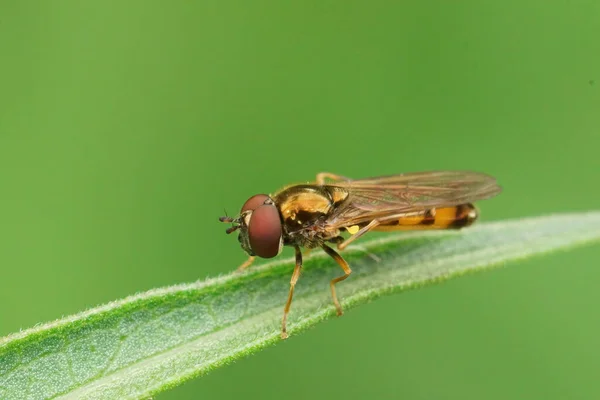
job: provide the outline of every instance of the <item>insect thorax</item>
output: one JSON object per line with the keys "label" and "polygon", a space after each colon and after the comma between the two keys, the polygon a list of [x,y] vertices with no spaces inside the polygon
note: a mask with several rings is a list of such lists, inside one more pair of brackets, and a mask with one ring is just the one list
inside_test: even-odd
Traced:
{"label": "insect thorax", "polygon": [[285,189],[275,195],[273,199],[279,210],[282,218],[284,231],[284,243],[288,245],[297,245],[309,248],[320,246],[324,242],[338,235],[340,231],[326,229],[325,223],[334,210],[348,195],[343,189],[329,186],[305,185],[297,185]]}

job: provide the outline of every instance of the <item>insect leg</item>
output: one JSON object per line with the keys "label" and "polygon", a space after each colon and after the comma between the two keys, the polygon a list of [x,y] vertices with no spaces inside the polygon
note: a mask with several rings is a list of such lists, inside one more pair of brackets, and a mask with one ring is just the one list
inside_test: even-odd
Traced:
{"label": "insect leg", "polygon": [[341,236],[337,236],[328,240],[328,242],[336,244],[340,245],[338,244],[342,243],[345,239],[345,238]]}
{"label": "insect leg", "polygon": [[341,243],[338,244],[338,249],[341,250],[345,249],[349,244],[363,235],[372,229],[378,226],[381,222],[381,221],[377,219],[373,219],[370,223],[359,230],[353,235]]}
{"label": "insect leg", "polygon": [[[345,238],[341,236],[337,236],[327,240],[327,242],[337,244],[339,244],[345,240]],[[309,256],[314,249],[315,248],[306,248],[304,251],[304,255],[305,257]]]}
{"label": "insect leg", "polygon": [[290,287],[287,301],[284,308],[284,312],[282,320],[282,324],[281,339],[288,339],[287,328],[287,317],[290,310],[291,305],[295,286],[299,278],[302,266],[302,254],[300,248],[296,245],[295,250],[296,262],[293,274],[290,283]]}
{"label": "insect leg", "polygon": [[316,175],[316,183],[320,185],[323,185],[327,179],[329,179],[333,181],[349,181],[353,179],[327,172],[321,172]]}
{"label": "insect leg", "polygon": [[[403,213],[395,214],[380,218],[373,219],[370,223],[365,226],[361,228],[354,234],[343,242],[338,244],[338,249],[341,250],[345,249],[352,242],[362,236],[369,231],[379,227],[383,224],[387,224],[400,218],[411,218],[414,216],[419,216],[421,221],[423,213],[421,212],[416,212],[411,214]],[[404,227],[405,230],[408,227]]]}
{"label": "insect leg", "polygon": [[342,308],[338,301],[335,288],[335,284],[348,278],[352,272],[352,271],[348,264],[336,251],[324,244],[322,246],[323,250],[335,260],[340,266],[344,270],[344,275],[331,280],[330,285],[331,290],[334,304],[336,308],[338,316],[342,316],[343,312]]}
{"label": "insect leg", "polygon": [[[379,257],[369,252],[361,247],[356,246],[355,249],[363,252],[372,259],[377,262],[380,262],[381,260]],[[341,236],[338,236],[328,240],[328,242],[336,244],[339,246],[342,242],[344,242],[345,238]]]}
{"label": "insect leg", "polygon": [[247,268],[251,266],[254,261],[256,257],[254,256],[250,256],[246,261],[237,268],[236,272],[240,273],[242,272]]}

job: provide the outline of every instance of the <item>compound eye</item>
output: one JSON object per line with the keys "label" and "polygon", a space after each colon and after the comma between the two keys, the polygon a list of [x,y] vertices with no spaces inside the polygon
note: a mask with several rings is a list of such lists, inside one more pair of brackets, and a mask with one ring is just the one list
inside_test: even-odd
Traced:
{"label": "compound eye", "polygon": [[265,194],[257,194],[248,199],[244,204],[241,209],[241,210],[240,214],[248,210],[254,210],[264,204],[264,203],[268,198],[269,200],[269,196]]}
{"label": "compound eye", "polygon": [[277,208],[274,205],[269,204],[260,206],[253,211],[249,221],[248,230],[249,240],[252,251],[261,258],[272,258],[279,254],[282,244],[282,226]]}

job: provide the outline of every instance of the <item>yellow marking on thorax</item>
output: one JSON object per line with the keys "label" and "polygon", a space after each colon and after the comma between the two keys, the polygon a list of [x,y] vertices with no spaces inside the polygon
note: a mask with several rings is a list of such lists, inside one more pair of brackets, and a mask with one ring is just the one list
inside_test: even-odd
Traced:
{"label": "yellow marking on thorax", "polygon": [[326,197],[318,193],[310,192],[302,192],[289,197],[285,202],[280,205],[280,209],[284,218],[288,218],[295,219],[297,214],[302,211],[310,213],[321,213],[325,214],[329,212],[331,205],[330,200]]}
{"label": "yellow marking on thorax", "polygon": [[336,189],[332,191],[331,192],[332,199],[334,203],[338,203],[344,200],[348,197],[348,192],[342,189]]}

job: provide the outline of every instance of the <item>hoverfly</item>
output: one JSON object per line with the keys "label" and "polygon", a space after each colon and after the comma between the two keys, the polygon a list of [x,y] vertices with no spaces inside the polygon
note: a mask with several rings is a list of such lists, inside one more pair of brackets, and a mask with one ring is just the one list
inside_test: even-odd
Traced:
{"label": "hoverfly", "polygon": [[[336,244],[339,251],[370,231],[420,230],[425,229],[457,229],[469,226],[478,218],[478,212],[472,202],[489,198],[499,194],[501,190],[494,178],[480,173],[464,171],[434,171],[394,175],[355,180],[330,173],[319,173],[315,183],[288,186],[272,195],[258,194],[251,197],[244,203],[238,217],[221,217],[219,221],[234,224],[225,231],[229,234],[239,229],[238,239],[242,248],[249,256],[248,260],[240,266],[239,270],[243,270],[252,264],[256,256],[263,258],[272,258],[279,254],[283,245],[294,247],[296,262],[291,279],[289,292],[283,315],[281,337],[287,338],[286,320],[291,306],[295,286],[298,281],[302,265],[301,247],[309,249],[320,247],[338,263],[344,274],[330,281],[331,294],[338,315],[342,315],[343,311],[337,298],[335,285],[349,277],[352,271],[347,261],[327,243]],[[347,239],[340,235],[344,231],[351,235]]]}

